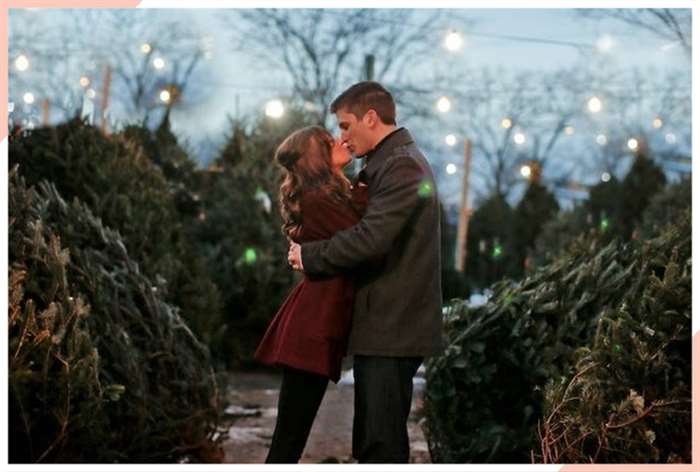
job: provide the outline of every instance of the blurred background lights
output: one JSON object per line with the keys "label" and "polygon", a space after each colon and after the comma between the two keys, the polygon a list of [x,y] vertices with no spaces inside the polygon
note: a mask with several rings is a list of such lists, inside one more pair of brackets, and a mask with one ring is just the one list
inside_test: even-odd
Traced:
{"label": "blurred background lights", "polygon": [[35,98],[34,97],[33,93],[29,92],[27,92],[23,95],[23,99],[25,103],[30,104],[34,103]]}
{"label": "blurred background lights", "polygon": [[634,138],[630,138],[627,142],[627,147],[631,150],[637,150],[639,146],[638,140]]}
{"label": "blurred background lights", "polygon": [[463,42],[462,36],[456,31],[452,30],[446,35],[444,43],[445,47],[450,51],[455,51],[459,50],[462,46]]}
{"label": "blurred background lights", "polygon": [[142,53],[144,54],[148,54],[152,49],[150,44],[148,43],[143,43],[140,48]]}
{"label": "blurred background lights", "polygon": [[283,103],[279,100],[275,99],[267,102],[265,109],[265,115],[271,118],[276,119],[280,118],[284,113],[284,108]]}
{"label": "blurred background lights", "polygon": [[675,144],[676,142],[676,136],[672,133],[667,133],[665,137],[666,143],[671,144]]}
{"label": "blurred background lights", "polygon": [[160,93],[160,100],[163,102],[167,103],[170,101],[171,97],[171,95],[169,91],[167,90],[162,90]]}
{"label": "blurred background lights", "polygon": [[255,263],[257,259],[257,255],[255,249],[251,248],[247,248],[245,251],[244,255],[244,259],[247,264],[253,264]]}
{"label": "blurred background lights", "polygon": [[95,98],[96,94],[95,90],[91,88],[87,90],[87,96],[92,99]]}
{"label": "blurred background lights", "polygon": [[26,71],[29,67],[29,61],[27,57],[25,55],[21,54],[15,60],[15,66],[17,70],[21,72]]}
{"label": "blurred background lights", "polygon": [[519,132],[514,135],[513,139],[516,144],[521,145],[525,143],[526,139],[525,135],[521,132]]}
{"label": "blurred background lights", "polygon": [[505,129],[507,129],[511,128],[512,124],[512,121],[508,118],[504,118],[501,122],[501,126]]}
{"label": "blurred background lights", "polygon": [[604,34],[597,40],[596,45],[597,49],[601,52],[608,52],[615,46],[615,42],[610,35]]}
{"label": "blurred background lights", "polygon": [[448,175],[452,175],[456,173],[457,169],[456,165],[452,163],[451,163],[446,166],[446,171]]}
{"label": "blurred background lights", "polygon": [[444,113],[448,112],[451,108],[451,104],[449,99],[448,98],[443,96],[437,102],[437,107],[440,112]]}
{"label": "blurred background lights", "polygon": [[657,129],[661,128],[663,126],[663,122],[661,118],[660,117],[656,117],[653,121],[653,127]]}
{"label": "blurred background lights", "polygon": [[529,165],[523,165],[520,170],[521,175],[525,178],[529,178],[531,175],[532,170],[531,169]]}
{"label": "blurred background lights", "polygon": [[453,134],[449,134],[445,137],[445,141],[448,146],[453,146],[456,144],[457,140],[456,136]]}
{"label": "blurred background lights", "polygon": [[596,141],[598,145],[603,146],[607,144],[607,137],[603,134],[598,134],[596,138]]}
{"label": "blurred background lights", "polygon": [[84,76],[81,76],[79,80],[80,85],[84,88],[90,85],[90,81],[88,77]]}
{"label": "blurred background lights", "polygon": [[589,99],[587,104],[589,111],[593,113],[597,113],[601,111],[602,109],[602,103],[601,101],[598,97],[594,96]]}
{"label": "blurred background lights", "polygon": [[165,60],[159,57],[160,58],[155,58],[153,61],[153,65],[156,69],[160,69],[164,68],[165,64]]}
{"label": "blurred background lights", "polygon": [[606,182],[610,181],[611,177],[610,173],[607,172],[603,172],[601,176],[601,180],[602,182]]}

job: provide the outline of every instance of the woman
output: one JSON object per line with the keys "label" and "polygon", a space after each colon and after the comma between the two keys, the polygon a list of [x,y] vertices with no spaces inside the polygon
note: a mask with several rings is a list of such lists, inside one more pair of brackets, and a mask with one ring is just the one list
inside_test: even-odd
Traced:
{"label": "woman", "polygon": [[[354,288],[352,277],[346,275],[319,279],[304,278],[291,292],[271,322],[255,354],[256,359],[263,363],[283,366],[283,375],[278,404],[278,417],[266,463],[295,463],[299,461],[329,380],[339,381],[341,361],[346,351],[352,311]],[[330,238],[337,231],[348,228],[357,223],[366,209],[367,199],[365,186],[352,187],[341,170],[352,160],[349,151],[324,128],[313,126],[296,131],[286,138],[276,151],[275,160],[286,170],[279,197],[284,232],[289,239],[299,242]]]}

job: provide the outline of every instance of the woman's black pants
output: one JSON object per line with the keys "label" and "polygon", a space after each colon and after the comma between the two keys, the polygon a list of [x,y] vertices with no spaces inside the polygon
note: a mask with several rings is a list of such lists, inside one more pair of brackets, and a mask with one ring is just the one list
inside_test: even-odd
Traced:
{"label": "woman's black pants", "polygon": [[278,403],[278,411],[276,423],[271,445],[265,463],[298,463],[305,446],[314,420],[326,390],[328,382],[328,377],[291,368],[284,367],[282,381]]}

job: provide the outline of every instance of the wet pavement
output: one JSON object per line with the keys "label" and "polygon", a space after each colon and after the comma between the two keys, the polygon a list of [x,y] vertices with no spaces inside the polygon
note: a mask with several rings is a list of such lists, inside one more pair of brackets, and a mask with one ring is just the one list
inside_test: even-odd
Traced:
{"label": "wet pavement", "polygon": [[[237,372],[232,374],[227,396],[226,425],[228,429],[228,437],[223,444],[225,463],[264,463],[273,433],[277,410],[277,401],[281,376],[273,373],[257,373]],[[330,382],[314,423],[300,463],[354,463],[351,454],[352,422],[353,418],[353,397],[352,370],[344,371],[344,376],[338,384]],[[419,373],[414,382],[414,391],[412,407],[408,425],[411,448],[410,463],[430,463],[430,458],[426,441],[420,426],[423,391],[423,380]]]}

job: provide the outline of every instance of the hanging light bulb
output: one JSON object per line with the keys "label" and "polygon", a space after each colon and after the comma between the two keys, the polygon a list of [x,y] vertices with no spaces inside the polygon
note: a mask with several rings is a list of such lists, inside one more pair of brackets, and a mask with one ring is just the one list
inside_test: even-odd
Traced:
{"label": "hanging light bulb", "polygon": [[277,99],[268,101],[265,107],[265,112],[266,116],[271,117],[269,118],[277,119],[283,116],[284,112],[284,106],[282,102]]}
{"label": "hanging light bulb", "polygon": [[463,43],[462,37],[457,31],[453,30],[446,35],[444,43],[445,47],[450,51],[456,51],[460,49]]}
{"label": "hanging light bulb", "polygon": [[447,97],[443,96],[437,102],[437,107],[440,112],[444,113],[448,112],[451,108],[451,105],[450,101]]}
{"label": "hanging light bulb", "polygon": [[593,113],[597,113],[601,111],[602,109],[602,102],[598,97],[594,96],[589,99],[587,104],[589,111]]}
{"label": "hanging light bulb", "polygon": [[20,54],[15,60],[15,66],[18,71],[22,72],[26,71],[29,67],[29,61],[27,57],[23,54]]}

